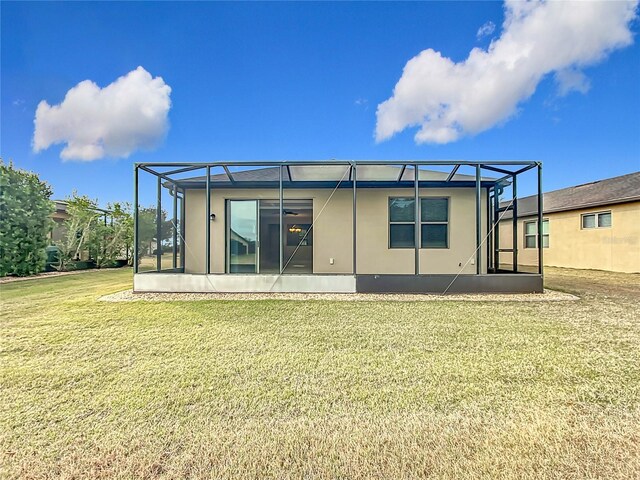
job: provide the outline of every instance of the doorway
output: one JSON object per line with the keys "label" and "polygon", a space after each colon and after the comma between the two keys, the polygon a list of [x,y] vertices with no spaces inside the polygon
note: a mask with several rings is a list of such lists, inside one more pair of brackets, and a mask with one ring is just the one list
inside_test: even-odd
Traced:
{"label": "doorway", "polygon": [[292,274],[313,274],[313,200],[284,199],[283,204],[283,219],[282,232],[280,232],[279,200],[227,200],[227,273],[254,273],[277,274],[280,270],[280,233],[283,240],[283,273]]}

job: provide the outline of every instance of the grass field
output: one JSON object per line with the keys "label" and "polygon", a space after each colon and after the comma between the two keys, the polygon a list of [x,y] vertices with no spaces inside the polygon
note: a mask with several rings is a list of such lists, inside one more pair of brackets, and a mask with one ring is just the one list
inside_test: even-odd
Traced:
{"label": "grass field", "polygon": [[640,478],[640,276],[548,269],[547,286],[581,295],[578,302],[423,302],[233,301],[98,303],[97,297],[130,287],[131,270],[113,270],[1,285],[0,402],[0,478],[417,478]]}

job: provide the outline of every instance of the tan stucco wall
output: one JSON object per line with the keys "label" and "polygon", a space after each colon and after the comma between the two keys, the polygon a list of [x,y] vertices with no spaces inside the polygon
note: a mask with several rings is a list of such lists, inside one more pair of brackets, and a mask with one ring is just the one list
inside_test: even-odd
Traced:
{"label": "tan stucco wall", "polygon": [[[582,269],[592,269],[633,273],[640,272],[640,202],[630,203],[593,208],[545,214],[544,218],[549,220],[549,248],[544,248],[544,265]],[[535,217],[518,219],[518,256],[520,265],[537,265],[537,250],[524,248],[524,221],[535,220]],[[593,213],[611,210],[612,216],[612,226],[607,228],[581,229],[581,214]],[[512,231],[511,220],[500,222],[500,243],[502,248],[511,248],[512,240]],[[501,260],[510,261],[509,254],[502,254]]]}
{"label": "tan stucco wall", "polygon": [[[314,218],[313,261],[314,273],[328,273],[345,274],[352,273],[352,191],[347,189],[336,191],[330,202],[326,204],[332,189],[306,190],[286,189],[284,199],[312,199]],[[357,263],[358,273],[414,273],[414,249],[388,249],[388,196],[413,196],[413,190],[403,189],[363,189],[358,189],[357,212]],[[421,273],[457,273],[475,252],[475,189],[420,189],[420,196],[450,197],[449,249],[420,249]],[[211,273],[225,273],[225,199],[278,199],[278,190],[237,190],[229,189],[211,191],[211,212],[217,216],[211,223]],[[205,190],[187,190],[185,204],[186,213],[185,228],[186,251],[185,262],[187,273],[203,273],[205,265],[204,257],[205,247]],[[483,191],[482,202],[483,210],[483,239],[486,232],[486,197]],[[475,261],[467,265],[462,273],[476,273]],[[482,246],[482,271],[486,272],[486,245]],[[332,266],[329,261],[330,257],[335,260]]]}

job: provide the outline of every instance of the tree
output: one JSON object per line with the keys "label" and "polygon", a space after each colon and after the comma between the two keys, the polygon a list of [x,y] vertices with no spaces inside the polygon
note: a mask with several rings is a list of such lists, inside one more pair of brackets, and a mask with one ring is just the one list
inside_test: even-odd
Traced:
{"label": "tree", "polygon": [[48,244],[48,237],[52,227],[51,215],[54,210],[54,204],[50,200],[52,190],[48,184],[40,180],[38,176],[34,173],[14,168],[12,163],[5,165],[0,158],[0,276],[12,275],[23,276],[31,275],[43,271],[46,259],[45,249]]}
{"label": "tree", "polygon": [[99,267],[103,267],[113,263],[116,260],[127,257],[133,243],[133,217],[131,213],[131,205],[128,203],[122,203],[116,202],[107,206],[109,219],[103,223],[98,223],[94,231],[96,247],[96,262]]}
{"label": "tree", "polygon": [[66,234],[63,239],[56,244],[60,251],[58,264],[53,266],[60,271],[67,270],[71,262],[80,259],[83,251],[93,251],[98,246],[96,232],[98,223],[105,214],[98,210],[97,200],[93,200],[86,196],[80,196],[74,191],[71,196],[67,200],[67,212],[69,217],[65,222]]}
{"label": "tree", "polygon": [[138,222],[139,246],[141,254],[152,255],[157,248],[161,248],[164,242],[172,238],[173,234],[173,224],[172,219],[167,219],[167,212],[161,209],[160,230],[160,239],[157,238],[157,212],[156,207],[143,207],[138,209]]}

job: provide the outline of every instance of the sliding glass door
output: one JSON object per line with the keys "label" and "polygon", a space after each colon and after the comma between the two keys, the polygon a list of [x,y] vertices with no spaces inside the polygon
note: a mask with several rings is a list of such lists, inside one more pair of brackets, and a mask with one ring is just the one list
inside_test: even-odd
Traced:
{"label": "sliding glass door", "polygon": [[227,200],[227,273],[253,273],[276,274],[280,273],[280,236],[283,240],[283,273],[303,273],[308,274],[313,272],[313,200],[302,200],[284,199],[282,233],[280,229],[279,200]]}

